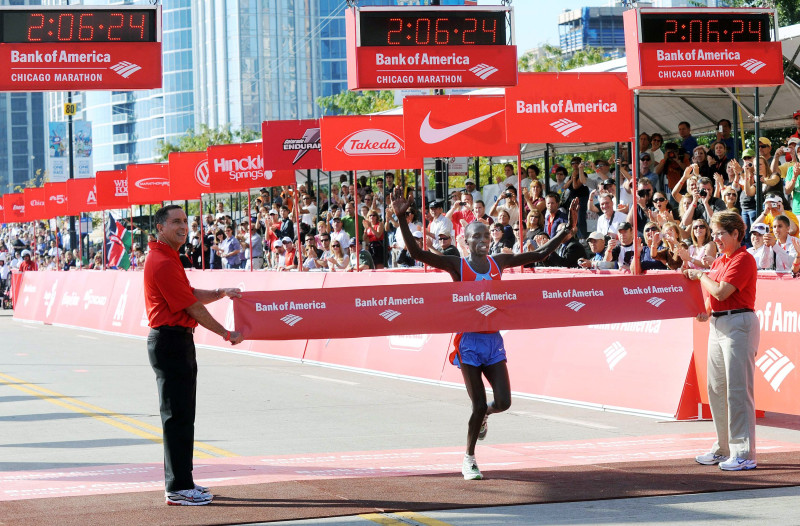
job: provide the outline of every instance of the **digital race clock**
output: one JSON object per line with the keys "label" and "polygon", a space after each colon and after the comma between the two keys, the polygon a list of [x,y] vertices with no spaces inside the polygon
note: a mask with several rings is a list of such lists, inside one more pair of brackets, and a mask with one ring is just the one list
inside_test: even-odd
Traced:
{"label": "digital race clock", "polygon": [[50,9],[0,10],[0,43],[40,43],[113,42],[156,42],[158,35],[156,29],[156,9],[93,8],[76,8]]}
{"label": "digital race clock", "polygon": [[771,16],[765,12],[719,13],[682,13],[678,11],[677,15],[672,13],[641,13],[641,42],[646,43],[660,42],[665,43],[758,42],[766,42],[771,40]]}
{"label": "digital race clock", "polygon": [[505,11],[446,11],[442,12],[397,10],[391,11],[360,11],[360,46],[420,46],[507,45]]}

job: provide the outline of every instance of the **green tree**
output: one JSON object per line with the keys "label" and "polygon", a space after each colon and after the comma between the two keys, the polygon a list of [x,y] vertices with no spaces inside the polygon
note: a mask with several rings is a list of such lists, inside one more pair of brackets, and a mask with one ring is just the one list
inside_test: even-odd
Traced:
{"label": "green tree", "polygon": [[170,152],[204,151],[208,146],[248,142],[259,139],[261,135],[260,131],[256,131],[246,128],[232,130],[229,125],[213,129],[202,123],[197,131],[192,129],[188,130],[185,135],[181,136],[177,143],[172,143],[168,141],[160,141],[156,148],[157,160],[166,161]]}
{"label": "green tree", "polygon": [[395,107],[394,100],[394,95],[392,91],[365,91],[357,92],[346,90],[338,94],[324,97],[318,97],[316,100],[317,105],[328,113],[347,115],[360,115],[379,112],[391,109]]}
{"label": "green tree", "polygon": [[518,61],[518,70],[524,72],[543,72],[564,71],[583,66],[599,63],[606,60],[600,48],[589,47],[577,51],[567,58],[559,47],[548,44],[544,46],[545,53],[543,57],[535,59],[532,52],[525,53]]}

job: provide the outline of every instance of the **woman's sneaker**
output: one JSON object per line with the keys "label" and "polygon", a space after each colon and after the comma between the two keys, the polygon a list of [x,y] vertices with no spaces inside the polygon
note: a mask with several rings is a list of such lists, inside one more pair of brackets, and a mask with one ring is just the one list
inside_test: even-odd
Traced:
{"label": "woman's sneaker", "polygon": [[484,440],[488,432],[488,415],[489,417],[488,413],[484,418],[478,435],[478,440]]}
{"label": "woman's sneaker", "polygon": [[720,469],[727,471],[749,470],[757,467],[757,464],[755,460],[736,457],[732,457],[724,461],[719,464]]}
{"label": "woman's sneaker", "polygon": [[481,473],[478,467],[474,456],[465,455],[464,459],[462,463],[462,473],[465,480],[480,480],[483,478]]}
{"label": "woman's sneaker", "polygon": [[715,465],[728,460],[729,456],[717,455],[709,452],[695,457],[696,462],[700,464],[707,465]]}
{"label": "woman's sneaker", "polygon": [[199,491],[196,489],[188,489],[171,492],[166,492],[166,504],[171,505],[187,505],[194,506],[205,505],[211,503],[214,497],[209,493]]}

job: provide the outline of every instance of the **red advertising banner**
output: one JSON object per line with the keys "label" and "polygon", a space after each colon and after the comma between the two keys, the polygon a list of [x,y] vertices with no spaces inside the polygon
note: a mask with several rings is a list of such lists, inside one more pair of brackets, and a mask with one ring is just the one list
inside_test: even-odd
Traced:
{"label": "red advertising banner", "polygon": [[110,170],[96,172],[97,197],[98,204],[103,210],[114,209],[120,209],[129,207],[128,198],[128,182],[126,170]]}
{"label": "red advertising banner", "polygon": [[4,214],[6,222],[24,222],[27,220],[25,214],[25,199],[23,193],[14,193],[12,194],[4,194],[3,198],[4,204]]}
{"label": "red advertising banner", "polygon": [[201,193],[208,193],[210,188],[209,166],[207,152],[188,152],[170,153],[168,157],[170,188],[170,200],[191,200],[200,199]]}
{"label": "red advertising banner", "polygon": [[262,143],[248,143],[212,146],[207,149],[210,188],[207,192],[212,193],[219,192],[244,191],[253,188],[287,185],[294,184],[294,170],[264,170],[263,150]]}
{"label": "red advertising banner", "polygon": [[323,117],[320,121],[323,170],[362,170],[408,168],[420,168],[424,161],[420,158],[416,159],[405,156],[405,142],[403,136],[403,115],[387,115],[385,116],[341,116]]}
{"label": "red advertising banner", "polygon": [[4,200],[1,195],[0,198],[0,224],[5,223],[5,211]]}
{"label": "red advertising banner", "polygon": [[49,218],[46,212],[46,193],[44,187],[40,188],[29,188],[24,191],[26,210],[26,218],[31,221],[36,220],[41,220]]}
{"label": "red advertising banner", "polygon": [[517,144],[506,143],[505,116],[505,100],[504,96],[480,95],[478,96],[412,96],[404,98],[403,109],[404,134],[407,155],[415,157],[490,156],[505,155],[518,155],[519,151]]}
{"label": "red advertising banner", "polygon": [[47,217],[51,218],[68,215],[68,205],[67,182],[61,182],[59,183],[45,183],[44,186],[46,198],[45,208]]}
{"label": "red advertising banner", "polygon": [[128,204],[133,205],[156,204],[170,199],[169,194],[169,165],[166,163],[150,163],[146,164],[136,164],[128,165],[126,170],[128,183]]}
{"label": "red advertising banner", "polygon": [[[318,290],[298,290],[274,292],[245,292],[242,299],[234,301],[236,327],[248,339],[276,340],[304,338],[346,338],[387,335],[417,334],[423,326],[428,332],[453,333],[468,327],[473,331],[488,331],[581,325],[608,321],[625,322],[693,316],[704,309],[701,287],[678,274],[644,275],[633,280],[626,276],[581,277],[546,279],[420,284],[411,288],[406,285],[390,285],[383,287],[347,287]],[[355,318],[362,322],[352,323]]]}
{"label": "red advertising banner", "polygon": [[86,43],[68,42],[48,43],[0,43],[0,91],[7,91],[132,90],[160,88],[162,84],[161,42],[98,42]]}
{"label": "red advertising banner", "polygon": [[102,207],[98,205],[95,178],[87,179],[71,179],[66,182],[68,197],[67,204],[68,214],[75,217],[81,213],[102,210]]}
{"label": "red advertising banner", "polygon": [[[263,157],[265,161],[265,168],[276,170],[322,169],[321,153],[320,128],[319,120],[308,119],[308,120],[263,121],[262,125]],[[295,184],[293,182],[280,184]]]}
{"label": "red advertising banner", "polygon": [[506,138],[508,143],[516,144],[523,143],[608,142],[629,142],[634,135],[633,122],[633,98],[627,84],[627,75],[623,73],[521,73],[517,87],[506,88],[505,102]]}

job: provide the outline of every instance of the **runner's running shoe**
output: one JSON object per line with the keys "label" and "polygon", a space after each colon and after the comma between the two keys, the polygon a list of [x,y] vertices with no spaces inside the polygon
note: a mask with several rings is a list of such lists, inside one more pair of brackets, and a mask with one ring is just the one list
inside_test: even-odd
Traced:
{"label": "runner's running shoe", "polygon": [[728,460],[729,456],[717,455],[709,452],[695,457],[696,462],[700,464],[707,465],[715,465]]}
{"label": "runner's running shoe", "polygon": [[201,492],[195,489],[189,489],[187,490],[182,490],[166,493],[166,504],[171,505],[187,505],[194,506],[205,505],[211,503],[213,498],[211,494]]}
{"label": "runner's running shoe", "polygon": [[465,455],[464,459],[462,463],[462,473],[465,480],[479,480],[484,479],[478,467],[474,456]]}
{"label": "runner's running shoe", "polygon": [[196,484],[195,483],[194,488],[194,489],[202,493],[211,494],[210,488]]}
{"label": "runner's running shoe", "polygon": [[484,440],[488,432],[488,415],[489,417],[488,413],[484,418],[478,435],[478,440]]}
{"label": "runner's running shoe", "polygon": [[719,464],[720,469],[727,471],[731,471],[748,470],[756,468],[757,464],[755,460],[750,459],[746,459],[738,457],[732,457]]}

